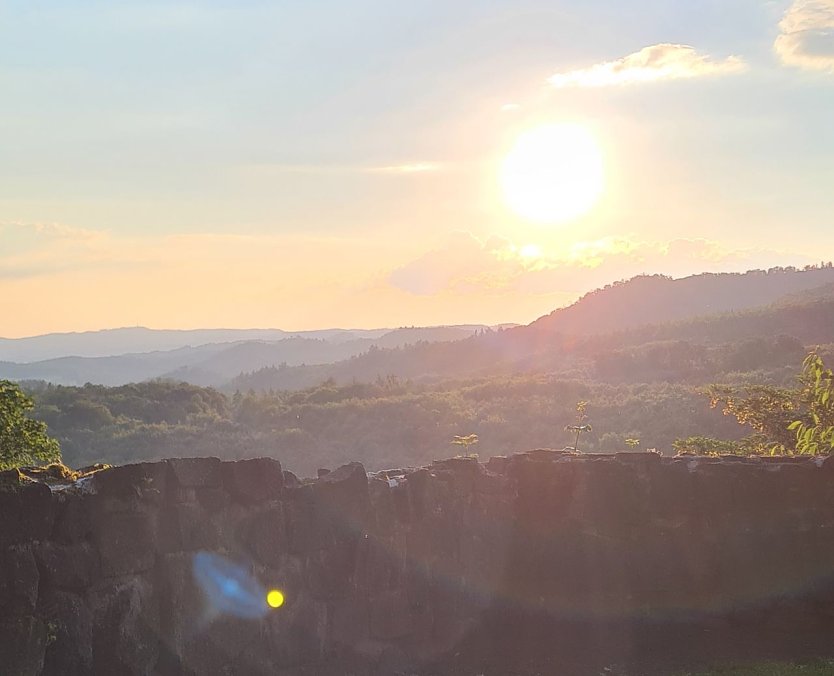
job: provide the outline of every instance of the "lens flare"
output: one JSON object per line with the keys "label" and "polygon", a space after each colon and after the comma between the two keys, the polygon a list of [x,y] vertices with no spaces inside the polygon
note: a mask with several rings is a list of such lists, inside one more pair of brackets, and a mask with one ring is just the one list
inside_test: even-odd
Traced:
{"label": "lens flare", "polygon": [[212,615],[228,615],[248,619],[257,619],[263,617],[269,610],[266,600],[266,590],[250,573],[246,568],[219,555],[202,551],[194,555],[192,568],[195,581],[202,591]]}
{"label": "lens flare", "polygon": [[271,608],[276,609],[281,607],[284,603],[285,599],[284,594],[280,590],[276,589],[271,589],[267,594],[266,599],[267,603]]}

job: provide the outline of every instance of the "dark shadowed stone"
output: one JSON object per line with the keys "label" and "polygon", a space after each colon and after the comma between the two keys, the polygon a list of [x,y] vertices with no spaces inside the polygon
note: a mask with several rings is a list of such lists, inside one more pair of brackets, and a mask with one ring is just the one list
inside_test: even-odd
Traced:
{"label": "dark shadowed stone", "polygon": [[265,625],[269,643],[266,649],[273,658],[273,666],[278,669],[314,663],[322,660],[325,652],[328,622],[328,613],[326,603],[311,599],[302,593],[290,598],[280,612],[268,614]]}
{"label": "dark shadowed stone", "polygon": [[410,474],[407,478],[406,486],[408,495],[410,518],[417,520],[422,519],[432,504],[434,497],[431,475],[428,470],[422,469]]}
{"label": "dark shadowed stone", "polygon": [[372,595],[370,599],[370,632],[372,637],[387,640],[400,638],[409,635],[413,628],[409,601],[405,590],[394,590]]}
{"label": "dark shadowed stone", "polygon": [[0,547],[36,540],[46,539],[50,535],[55,517],[53,501],[51,491],[47,485],[30,480],[14,468],[0,473],[0,513],[4,519],[0,530]]}
{"label": "dark shadowed stone", "polygon": [[224,510],[230,504],[230,498],[228,493],[222,488],[204,488],[196,490],[196,502],[210,515],[216,514]]}
{"label": "dark shadowed stone", "polygon": [[174,504],[166,507],[160,514],[158,535],[159,549],[164,552],[191,551],[216,548],[219,540],[217,527],[212,521],[206,511],[198,505],[188,504]]}
{"label": "dark shadowed stone", "polygon": [[239,537],[248,553],[256,560],[264,565],[274,567],[278,567],[289,550],[284,521],[284,513],[282,505],[278,504],[262,510],[246,518],[245,522],[241,524]]}
{"label": "dark shadowed stone", "polygon": [[56,517],[52,533],[52,539],[64,544],[71,544],[87,539],[92,531],[92,522],[90,512],[90,497],[73,494],[58,494],[56,498]]}
{"label": "dark shadowed stone", "polygon": [[310,552],[305,559],[305,565],[307,580],[307,586],[312,597],[319,599],[336,599],[345,597],[349,594],[353,586],[359,553],[360,540],[356,537],[345,537],[333,542],[329,547]]}
{"label": "dark shadowed stone", "polygon": [[513,457],[525,457],[531,460],[549,462],[557,461],[569,457],[573,457],[577,456],[577,452],[570,450],[540,449],[534,449]]}
{"label": "dark shadowed stone", "polygon": [[615,458],[618,462],[632,466],[645,467],[658,465],[662,457],[660,453],[654,452],[638,452],[619,452],[615,453]]}
{"label": "dark shadowed stone", "polygon": [[94,490],[98,495],[124,500],[137,499],[150,502],[158,502],[163,498],[166,489],[167,467],[163,461],[154,463],[139,463],[113,467],[96,472],[91,479]]}
{"label": "dark shadowed stone", "polygon": [[75,594],[63,592],[53,592],[47,602],[48,607],[47,624],[51,642],[46,651],[43,676],[84,676],[92,672],[92,616],[88,607],[81,598]]}
{"label": "dark shadowed stone", "polygon": [[136,513],[124,513],[102,514],[93,538],[100,551],[102,575],[106,577],[146,571],[153,567],[156,553],[156,537],[155,518],[152,514],[140,512]]}
{"label": "dark shadowed stone", "polygon": [[0,618],[0,669],[2,673],[11,676],[39,676],[42,671],[47,639],[47,625],[39,619],[29,615],[20,615]]}
{"label": "dark shadowed stone", "polygon": [[376,517],[375,522],[375,531],[381,533],[389,534],[396,528],[397,522],[392,488],[389,484],[388,480],[383,478],[375,478],[368,481],[369,497],[372,509]]}
{"label": "dark shadowed stone", "polygon": [[10,548],[0,554],[0,606],[2,615],[7,617],[17,614],[22,615],[31,613],[35,608],[38,599],[39,581],[39,575],[35,558],[30,545],[18,545]]}
{"label": "dark shadowed stone", "polygon": [[33,548],[43,582],[58,589],[75,590],[82,590],[90,586],[99,575],[99,565],[98,554],[89,543],[83,543],[72,545],[63,545],[50,542],[43,542]]}
{"label": "dark shadowed stone", "polygon": [[166,461],[177,485],[184,488],[220,487],[222,479],[221,470],[222,464],[219,458],[213,457],[203,458],[174,458]]}
{"label": "dark shadowed stone", "polygon": [[327,468],[318,468],[317,471],[317,478],[321,478],[331,472],[331,470]]}
{"label": "dark shadowed stone", "polygon": [[504,474],[506,471],[510,460],[505,456],[492,456],[488,461],[486,467],[488,471],[498,474]]}
{"label": "dark shadowed stone", "polygon": [[483,471],[477,459],[473,457],[457,457],[453,458],[433,461],[432,465],[432,469],[449,470],[460,473],[473,475]]}
{"label": "dark shadowed stone", "polygon": [[302,485],[300,479],[292,472],[288,470],[284,470],[282,473],[283,479],[283,483],[286,488],[297,488]]}
{"label": "dark shadowed stone", "polygon": [[258,503],[281,498],[284,481],[284,475],[279,461],[271,458],[257,458],[223,463],[223,476],[226,489],[234,499],[245,504]]}
{"label": "dark shadowed stone", "polygon": [[158,607],[159,599],[150,581],[142,577],[137,576],[115,581],[106,582],[90,590],[87,598],[93,621],[93,674],[151,674],[159,655],[159,644],[161,638]]}
{"label": "dark shadowed stone", "polygon": [[344,598],[334,602],[332,613],[332,626],[330,639],[334,644],[351,647],[369,638],[369,610],[368,601],[365,596]]}
{"label": "dark shadowed stone", "polygon": [[312,484],[312,500],[320,517],[332,524],[339,523],[342,530],[362,532],[367,528],[370,514],[370,501],[368,489],[368,477],[361,463],[350,463],[331,472]]}

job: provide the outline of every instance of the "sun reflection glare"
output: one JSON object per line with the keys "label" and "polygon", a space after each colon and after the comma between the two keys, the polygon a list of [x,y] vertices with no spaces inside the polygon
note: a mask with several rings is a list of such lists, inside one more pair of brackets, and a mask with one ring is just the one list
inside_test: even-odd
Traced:
{"label": "sun reflection glare", "polygon": [[524,218],[537,223],[560,223],[574,220],[588,212],[600,198],[604,182],[603,159],[601,151],[593,135],[584,127],[571,124],[541,126],[520,136],[504,161],[501,170],[501,182],[506,203],[511,209]]}

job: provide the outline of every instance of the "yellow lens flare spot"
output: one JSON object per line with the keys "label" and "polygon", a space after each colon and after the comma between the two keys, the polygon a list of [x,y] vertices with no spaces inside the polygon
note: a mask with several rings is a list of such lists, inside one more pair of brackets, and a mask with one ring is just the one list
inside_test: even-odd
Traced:
{"label": "yellow lens flare spot", "polygon": [[276,589],[271,589],[267,594],[266,600],[268,605],[272,608],[280,608],[284,604],[285,600],[284,594],[280,590]]}

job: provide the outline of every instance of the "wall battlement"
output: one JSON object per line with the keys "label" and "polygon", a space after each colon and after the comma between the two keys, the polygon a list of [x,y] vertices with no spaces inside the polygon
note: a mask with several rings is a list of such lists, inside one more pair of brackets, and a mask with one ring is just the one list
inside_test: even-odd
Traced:
{"label": "wall battlement", "polygon": [[[178,459],[110,468],[73,476],[29,470],[0,472],[0,672],[12,674],[286,675],[507,674],[667,674],[694,665],[772,657],[796,659],[834,654],[834,459],[662,457],[651,453],[584,455],[540,449],[480,464],[474,458],[452,458],[425,467],[368,474],[355,462],[309,481],[300,481],[271,458],[223,462],[215,458]],[[283,590],[286,604],[252,619],[218,612],[193,575],[198,552],[210,552],[242,566],[255,585]]]}

